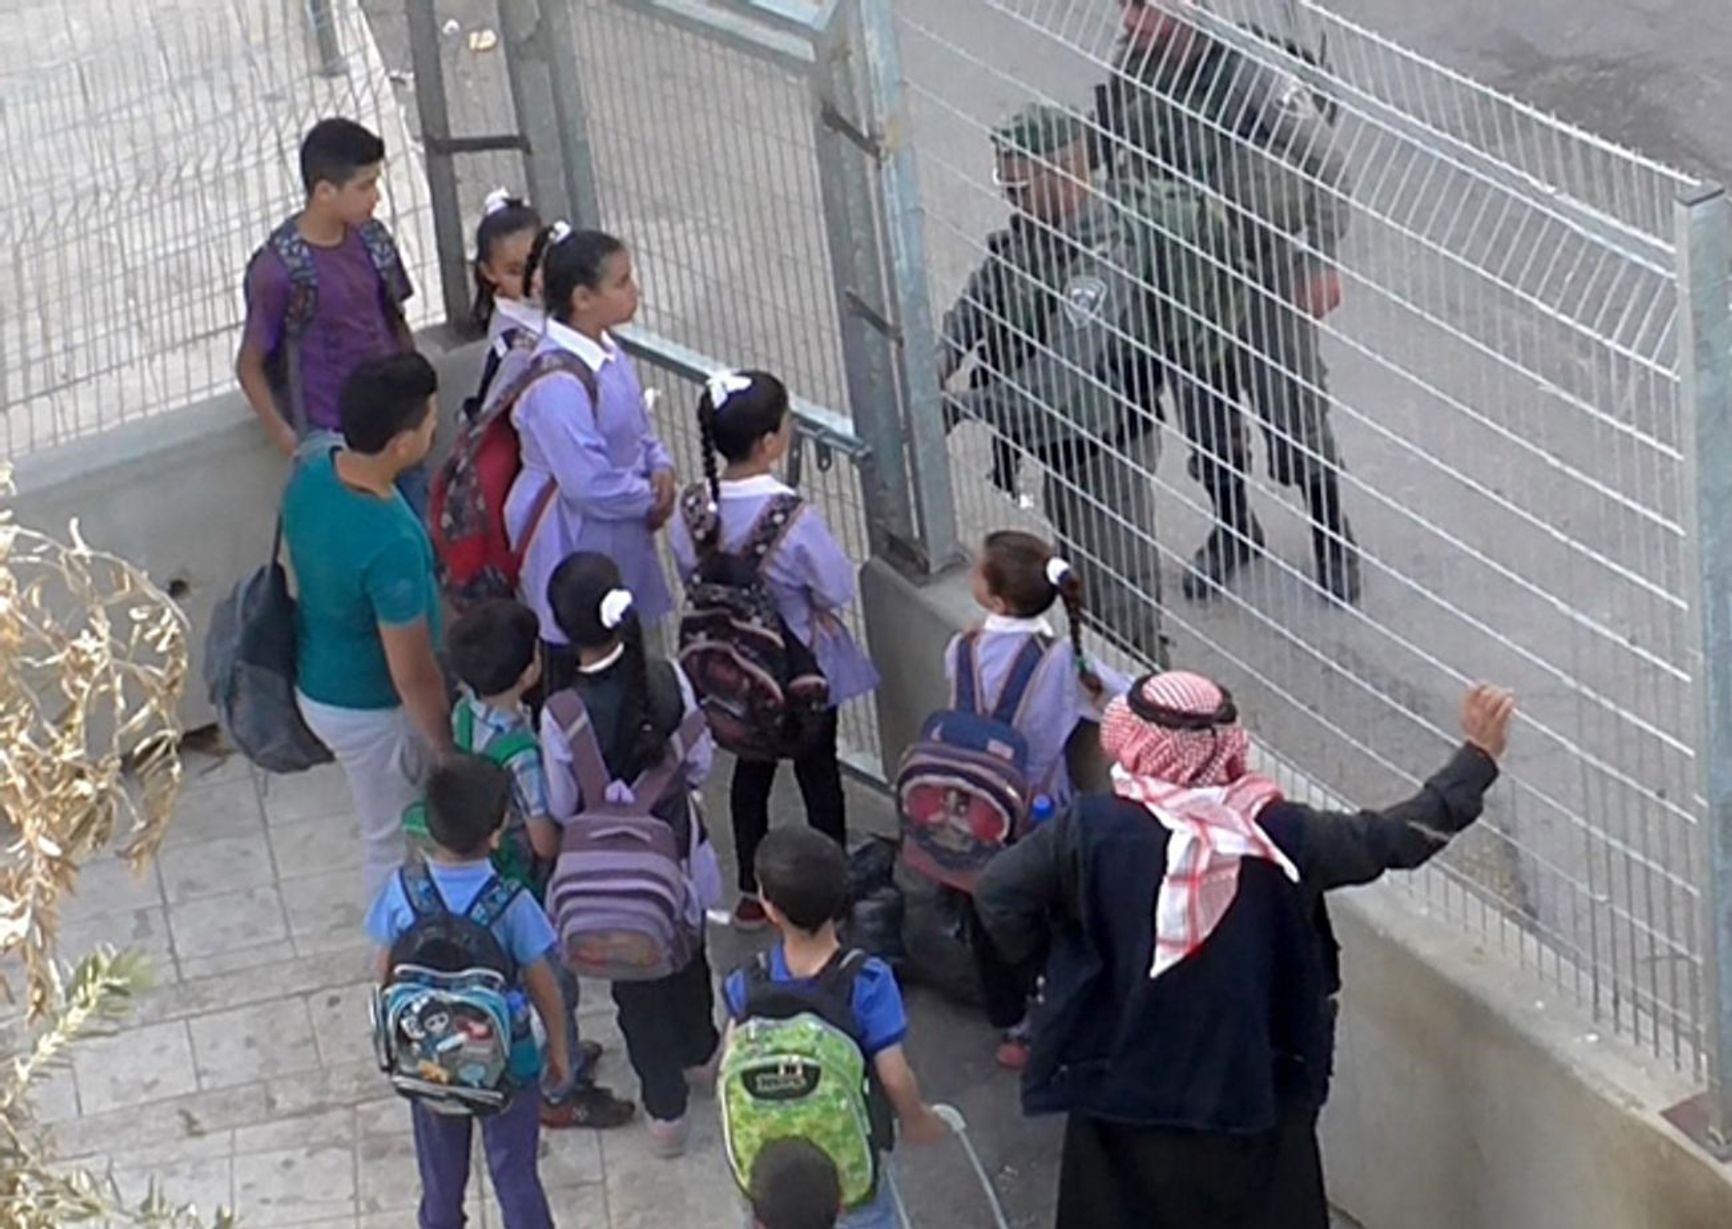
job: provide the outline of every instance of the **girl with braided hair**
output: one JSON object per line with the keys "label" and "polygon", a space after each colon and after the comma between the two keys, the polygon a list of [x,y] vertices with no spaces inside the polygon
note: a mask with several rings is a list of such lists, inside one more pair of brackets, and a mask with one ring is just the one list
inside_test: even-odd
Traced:
{"label": "girl with braided hair", "polygon": [[[687,490],[669,538],[681,576],[692,581],[702,565],[737,551],[752,538],[762,516],[786,513],[787,522],[763,567],[767,586],[787,630],[809,653],[828,684],[830,706],[815,737],[792,757],[809,824],[846,846],[846,816],[838,752],[838,707],[877,688],[878,672],[838,617],[856,598],[856,566],[830,532],[819,510],[798,498],[774,473],[791,445],[793,426],[789,393],[779,378],[761,371],[720,372],[709,380],[697,410],[704,451],[705,482]],[[776,759],[738,759],[729,793],[741,896],[732,916],[736,928],[760,929],[768,919],[758,898],[753,858],[769,827],[769,797],[780,764]]]}
{"label": "girl with braided hair", "polygon": [[[1026,738],[1028,781],[1059,808],[1068,804],[1074,791],[1066,754],[1073,737],[1091,737],[1109,700],[1126,692],[1130,681],[1086,655],[1082,642],[1084,592],[1081,576],[1042,539],[1024,531],[1002,530],[987,535],[970,576],[973,598],[988,615],[980,626],[954,638],[945,652],[945,674],[954,687],[959,665],[974,671],[976,694],[988,710],[995,707],[1032,640],[1041,651],[1040,662],[1010,723]],[[998,958],[988,937],[974,924],[970,941],[990,1023],[1005,1033],[995,1056],[1000,1066],[1021,1071],[1028,1059],[1025,1010],[1037,969],[1013,967]],[[1060,603],[1065,607],[1068,635],[1061,639],[1047,616]]]}
{"label": "girl with braided hair", "polygon": [[1423,865],[1478,818],[1507,746],[1514,699],[1496,687],[1475,686],[1462,701],[1462,743],[1415,796],[1383,811],[1324,812],[1287,800],[1276,783],[1250,769],[1251,742],[1226,689],[1192,673],[1148,675],[1107,707],[1101,741],[1113,765],[1111,793],[1083,795],[1066,811],[993,859],[976,885],[975,907],[1001,955],[1016,962],[1048,952],[1023,1091],[1024,1112],[1067,1114],[1056,1225],[1081,1229],[1327,1229],[1329,1218],[1315,1128],[1331,1074],[1337,962],[1322,894]]}
{"label": "girl with braided hair", "polygon": [[[609,775],[617,782],[632,782],[662,759],[672,738],[698,701],[679,666],[648,655],[635,595],[623,585],[620,568],[604,555],[581,551],[561,562],[549,585],[553,612],[576,657],[572,685],[592,726]],[[631,1064],[639,1078],[654,1151],[669,1158],[683,1152],[688,1133],[688,1079],[708,1078],[721,1039],[714,1023],[711,973],[701,941],[687,965],[656,981],[614,981],[612,991]],[[684,771],[651,810],[673,828],[678,848],[704,851],[708,844],[691,794],[707,778],[714,753],[708,734],[687,748]],[[551,699],[540,720],[551,817],[563,825],[599,800],[583,798],[570,742],[555,716]],[[695,856],[688,865],[694,900],[706,894]]]}

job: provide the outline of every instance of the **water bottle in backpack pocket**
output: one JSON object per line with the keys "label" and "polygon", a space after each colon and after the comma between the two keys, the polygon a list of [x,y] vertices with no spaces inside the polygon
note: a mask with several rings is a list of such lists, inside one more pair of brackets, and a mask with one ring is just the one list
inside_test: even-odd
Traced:
{"label": "water bottle in backpack pocket", "polygon": [[589,713],[575,691],[566,690],[549,697],[547,707],[571,748],[584,809],[564,825],[560,852],[547,888],[546,901],[565,966],[581,976],[617,981],[656,980],[670,975],[689,964],[702,942],[703,913],[692,884],[690,864],[698,827],[693,816],[684,815],[684,830],[655,812],[670,797],[681,808],[689,806],[682,772],[688,748],[707,732],[702,712],[688,713],[666,747],[661,762],[644,772],[629,788],[611,778]]}
{"label": "water bottle in backpack pocket", "polygon": [[1028,742],[1015,725],[1035,678],[1052,646],[1042,638],[1030,636],[1014,661],[996,703],[989,710],[983,706],[978,666],[980,632],[969,632],[957,641],[952,707],[933,714],[903,759],[894,785],[901,819],[903,859],[910,869],[938,883],[969,892],[990,858],[1024,833],[1037,785],[1028,779]]}
{"label": "water bottle in backpack pocket", "polygon": [[806,983],[773,980],[768,953],[760,953],[745,972],[745,1000],[721,1064],[719,1089],[726,1153],[740,1191],[747,1192],[753,1164],[764,1146],[779,1138],[801,1137],[828,1154],[840,1176],[844,1207],[865,1205],[876,1194],[881,1156],[895,1142],[891,1108],[864,1052],[853,1010],[853,986],[865,958],[858,950],[839,951],[817,976]]}
{"label": "water bottle in backpack pocket", "polygon": [[765,504],[744,543],[735,552],[707,551],[700,545],[718,531],[709,488],[697,483],[683,494],[680,513],[700,557],[695,576],[688,579],[686,608],[679,623],[679,660],[698,697],[718,745],[743,758],[760,760],[792,757],[812,743],[822,729],[829,704],[829,687],[810,648],[790,630],[777,608],[765,576],[768,564],[798,516],[803,502],[794,494],[775,495]]}
{"label": "water bottle in backpack pocket", "polygon": [[502,1109],[517,1088],[532,1085],[539,1069],[525,997],[517,985],[519,969],[491,927],[506,913],[521,886],[492,878],[463,914],[449,911],[425,863],[417,859],[400,871],[402,890],[414,913],[414,921],[391,947],[388,979],[375,993],[371,1009],[376,1057],[399,1094],[439,1113],[487,1115]]}

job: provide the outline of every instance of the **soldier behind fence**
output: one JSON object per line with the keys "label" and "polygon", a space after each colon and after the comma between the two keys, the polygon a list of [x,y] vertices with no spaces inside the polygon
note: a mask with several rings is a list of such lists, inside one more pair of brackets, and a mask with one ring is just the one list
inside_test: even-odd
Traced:
{"label": "soldier behind fence", "polygon": [[1021,110],[993,134],[999,182],[1015,211],[1009,225],[987,239],[987,256],[944,319],[942,376],[950,378],[972,354],[979,360],[967,391],[952,397],[952,412],[989,423],[1002,441],[1033,454],[1047,469],[1045,502],[1065,551],[1085,563],[1100,624],[1152,663],[1165,663],[1153,479],[1159,452],[1158,393],[1168,379],[1184,415],[1224,416],[1208,407],[1234,395],[1234,333],[1240,316],[1232,230],[1223,213],[1182,184],[1150,180],[1096,181],[1090,170],[1090,134],[1081,117],[1060,107],[1036,103]]}
{"label": "soldier behind fence", "polygon": [[[1324,104],[1297,77],[1254,59],[1203,30],[1193,19],[1201,0],[1120,0],[1125,30],[1114,78],[1097,90],[1099,119],[1115,138],[1105,156],[1119,158],[1126,172],[1205,185],[1225,196],[1240,224],[1253,290],[1245,319],[1245,379],[1265,431],[1271,477],[1304,491],[1311,520],[1318,583],[1337,600],[1357,602],[1360,591],[1360,555],[1339,500],[1341,461],[1327,414],[1326,370],[1320,355],[1317,322],[1340,303],[1340,283],[1333,259],[1348,219],[1346,166]],[[1209,492],[1218,522],[1185,584],[1187,597],[1206,596],[1261,550],[1264,537],[1246,499],[1247,449],[1236,406],[1228,414],[1195,419],[1193,470]]]}

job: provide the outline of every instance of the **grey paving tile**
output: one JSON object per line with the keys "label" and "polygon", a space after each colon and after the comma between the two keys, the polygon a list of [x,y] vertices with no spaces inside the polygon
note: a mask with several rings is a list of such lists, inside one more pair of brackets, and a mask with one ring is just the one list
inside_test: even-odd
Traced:
{"label": "grey paving tile", "polygon": [[262,836],[263,815],[254,785],[245,778],[198,782],[183,789],[165,839],[165,849],[201,844],[208,841],[250,836]]}
{"label": "grey paving tile", "polygon": [[207,1089],[238,1085],[320,1067],[319,1055],[313,1041],[312,1024],[305,999],[295,996],[197,1017],[188,1021],[200,1087]]}
{"label": "grey paving tile", "polygon": [[303,1146],[236,1156],[234,1163],[236,1201],[250,1226],[280,1226],[320,1219],[352,1219],[355,1214],[356,1175],[354,1148],[346,1144]]}
{"label": "grey paving tile", "polygon": [[413,1137],[405,1136],[363,1139],[358,1147],[358,1208],[363,1216],[390,1213],[409,1214],[405,1220],[412,1220],[421,1195]]}
{"label": "grey paving tile", "polygon": [[149,958],[152,981],[159,985],[172,985],[178,977],[170,928],[165,910],[159,906],[79,917],[63,922],[59,938],[59,949],[62,959],[75,962],[99,945],[106,944],[118,949],[138,951]]}
{"label": "grey paving tile", "polygon": [[159,862],[164,890],[171,906],[203,898],[224,895],[269,885],[275,877],[270,848],[261,826],[256,833],[185,843],[164,849]]}
{"label": "grey paving tile", "polygon": [[275,886],[262,886],[239,892],[204,898],[175,905],[170,912],[170,924],[174,934],[176,950],[183,958],[194,960],[233,951],[256,948],[289,938],[281,898]]}
{"label": "grey paving tile", "polygon": [[355,1138],[355,1109],[345,1106],[340,1108],[274,1116],[271,1120],[252,1126],[237,1128],[233,1133],[233,1150],[237,1155],[278,1151],[306,1145],[334,1146],[353,1142]]}
{"label": "grey paving tile", "polygon": [[267,821],[273,825],[297,822],[334,815],[353,815],[353,803],[346,779],[337,765],[326,765],[302,774],[272,780],[265,794],[264,810]]}
{"label": "grey paving tile", "polygon": [[291,940],[283,939],[255,947],[239,948],[202,957],[180,959],[179,965],[183,982],[220,980],[226,983],[228,989],[244,996],[245,991],[234,984],[241,978],[250,975],[269,982],[263,988],[266,993],[282,988],[278,978],[284,966],[295,960],[297,955]]}
{"label": "grey paving tile", "polygon": [[374,991],[374,983],[370,980],[350,985],[325,989],[306,996],[311,1015],[314,1037],[322,1062],[328,1065],[364,1060],[372,1054],[372,1046],[369,1007]]}
{"label": "grey paving tile", "polygon": [[299,953],[305,955],[351,947],[365,940],[360,871],[358,867],[283,881],[280,886],[293,940]]}
{"label": "grey paving tile", "polygon": [[113,1167],[115,1179],[125,1197],[136,1202],[149,1194],[153,1180],[165,1199],[176,1205],[193,1205],[202,1216],[208,1219],[218,1208],[234,1208],[233,1160],[227,1156],[167,1161],[141,1165]]}
{"label": "grey paving tile", "polygon": [[162,1100],[197,1090],[198,1084],[187,1030],[183,1023],[175,1022],[127,1029],[113,1036],[86,1039],[74,1050],[73,1063],[84,1114],[90,1114]]}
{"label": "grey paving tile", "polygon": [[130,865],[112,854],[104,854],[88,861],[80,868],[74,892],[63,900],[61,910],[63,924],[81,921],[89,917],[161,906],[165,902],[155,863],[148,864],[142,871],[134,871]]}
{"label": "grey paving tile", "polygon": [[358,831],[353,815],[346,812],[293,822],[284,822],[272,825],[269,834],[279,875],[286,880],[360,866],[360,847]]}

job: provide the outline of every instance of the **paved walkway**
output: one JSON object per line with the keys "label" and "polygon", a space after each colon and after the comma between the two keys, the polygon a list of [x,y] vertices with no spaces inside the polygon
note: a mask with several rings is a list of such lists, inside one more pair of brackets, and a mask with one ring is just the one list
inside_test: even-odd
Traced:
{"label": "paved walkway", "polygon": [[[43,1088],[39,1107],[58,1132],[65,1158],[113,1167],[124,1189],[137,1191],[153,1175],[175,1200],[238,1206],[246,1225],[338,1229],[382,1229],[412,1225],[418,1193],[407,1107],[391,1093],[372,1060],[367,1017],[371,955],[362,937],[358,847],[344,782],[333,769],[273,780],[262,794],[240,759],[189,758],[184,795],[160,861],[138,881],[114,858],[89,865],[65,914],[62,950],[73,956],[100,942],[134,945],[153,956],[158,982],[115,1036],[80,1045],[71,1069]],[[605,1134],[576,1130],[544,1136],[542,1170],[561,1226],[588,1229],[738,1229],[740,1219],[712,1105],[696,1104],[693,1154],[674,1163],[651,1158],[641,1124]],[[993,1071],[986,1027],[946,1004],[914,994],[914,1060],[936,1097],[962,1105],[1020,1225],[1049,1224],[1057,1139],[1051,1124],[1028,1124],[1016,1113],[1014,1081]],[[909,1159],[905,1182],[922,1224],[964,1227],[991,1223],[958,1153],[952,1148]],[[624,1092],[634,1088],[604,986],[585,986],[582,1020],[586,1035],[605,1042],[602,1081]],[[734,967],[746,954],[739,937],[720,932],[712,939],[717,970]],[[479,1176],[474,1191],[472,1224],[500,1224]],[[883,810],[856,796],[857,826],[883,824]]]}

